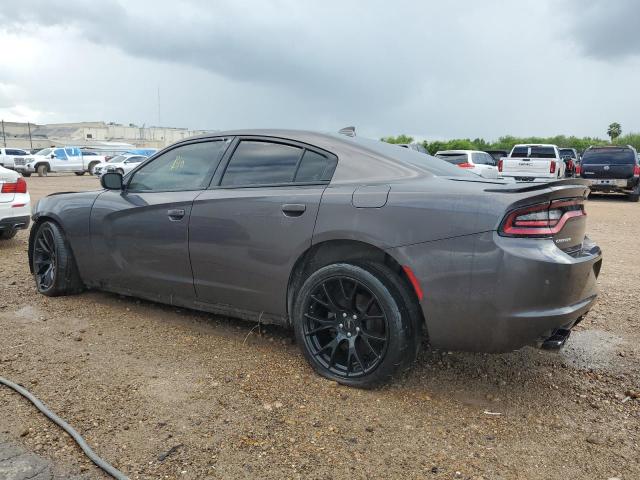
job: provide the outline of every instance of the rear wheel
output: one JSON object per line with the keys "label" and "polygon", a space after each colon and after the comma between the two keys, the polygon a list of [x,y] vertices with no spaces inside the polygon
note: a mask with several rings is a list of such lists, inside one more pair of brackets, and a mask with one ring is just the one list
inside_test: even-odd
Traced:
{"label": "rear wheel", "polygon": [[398,372],[409,366],[415,359],[420,341],[419,329],[416,316],[408,304],[410,297],[403,290],[405,286],[395,273],[382,265],[366,264],[358,265],[342,263],[325,266],[308,277],[297,294],[293,310],[293,318],[296,337],[308,361],[320,375],[347,385],[366,388],[381,384]]}
{"label": "rear wheel", "polygon": [[91,162],[88,167],[88,170],[91,175],[95,174],[94,173],[94,168],[101,162]]}
{"label": "rear wheel", "polygon": [[0,230],[0,240],[8,240],[14,237],[17,233],[17,229],[13,228],[12,228],[4,230]]}
{"label": "rear wheel", "polygon": [[80,176],[82,176],[86,173],[83,171],[81,172],[75,172],[74,171],[75,175]]}
{"label": "rear wheel", "polygon": [[34,275],[38,292],[48,296],[60,296],[80,292],[83,288],[72,253],[60,228],[53,222],[45,221],[39,227],[33,241],[32,261]]}
{"label": "rear wheel", "polygon": [[635,193],[628,195],[628,199],[632,202],[639,202],[640,198],[640,194],[636,193]]}
{"label": "rear wheel", "polygon": [[29,172],[23,172],[22,175],[23,177],[27,177],[27,178],[31,176],[31,173]]}
{"label": "rear wheel", "polygon": [[39,177],[47,176],[49,169],[48,165],[44,164],[42,164],[37,167],[37,172]]}

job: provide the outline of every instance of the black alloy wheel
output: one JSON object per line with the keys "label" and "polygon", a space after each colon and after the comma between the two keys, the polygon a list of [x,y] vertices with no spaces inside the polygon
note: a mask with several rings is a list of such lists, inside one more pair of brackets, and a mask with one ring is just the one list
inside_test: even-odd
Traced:
{"label": "black alloy wheel", "polygon": [[318,284],[306,301],[303,329],[306,346],[322,365],[332,373],[345,378],[363,376],[373,371],[384,357],[387,348],[389,327],[387,318],[376,295],[361,282],[354,278],[340,275],[330,278]]}
{"label": "black alloy wheel", "polygon": [[55,282],[57,270],[57,251],[55,237],[51,224],[45,223],[39,230],[34,240],[33,259],[34,273],[37,287],[39,291],[46,291],[51,289]]}

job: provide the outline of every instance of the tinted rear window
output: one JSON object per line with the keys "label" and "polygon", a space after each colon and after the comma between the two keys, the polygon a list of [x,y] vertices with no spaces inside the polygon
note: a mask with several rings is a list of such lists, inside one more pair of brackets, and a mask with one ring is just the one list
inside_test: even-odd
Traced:
{"label": "tinted rear window", "polygon": [[530,158],[556,158],[556,153],[554,147],[539,147],[531,146]]}
{"label": "tinted rear window", "polygon": [[583,155],[582,164],[604,164],[608,165],[615,164],[635,164],[635,158],[633,150],[622,148],[618,149],[614,148],[609,148],[607,149],[597,149],[589,150]]}
{"label": "tinted rear window", "polygon": [[514,147],[510,155],[512,157],[527,157],[528,155],[528,147]]}
{"label": "tinted rear window", "polygon": [[279,184],[292,182],[296,171],[296,167],[302,153],[302,149],[288,145],[259,141],[244,141],[240,142],[233,155],[222,178],[221,186]]}
{"label": "tinted rear window", "polygon": [[573,150],[571,149],[559,149],[559,153],[561,157],[568,156],[572,158],[576,158],[576,156]]}

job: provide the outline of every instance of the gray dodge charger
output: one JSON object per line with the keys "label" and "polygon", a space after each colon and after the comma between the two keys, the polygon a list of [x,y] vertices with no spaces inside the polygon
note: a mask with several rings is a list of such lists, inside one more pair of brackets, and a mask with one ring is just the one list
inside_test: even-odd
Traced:
{"label": "gray dodge charger", "polygon": [[545,348],[560,348],[597,298],[596,281],[602,261],[600,248],[585,236],[587,183],[579,178],[543,184],[518,184],[483,178],[423,153],[364,138],[299,131],[251,130],[226,132],[183,140],[154,155],[125,176],[111,172],[101,177],[101,191],[53,194],[41,200],[35,209],[29,244],[29,260],[39,293],[56,296],[97,289],[249,320],[291,326],[310,365],[321,375],[352,386],[367,387],[382,383],[412,363],[424,339],[435,348],[502,353],[532,344]]}

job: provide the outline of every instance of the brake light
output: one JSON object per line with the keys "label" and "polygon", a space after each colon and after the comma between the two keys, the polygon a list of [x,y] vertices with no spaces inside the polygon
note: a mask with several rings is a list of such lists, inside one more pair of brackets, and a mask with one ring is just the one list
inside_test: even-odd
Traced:
{"label": "brake light", "polygon": [[503,159],[499,159],[498,164],[498,171],[501,172],[503,171]]}
{"label": "brake light", "polygon": [[575,170],[576,175],[580,175],[581,173],[581,167],[580,165],[576,165]]}
{"label": "brake light", "polygon": [[635,165],[633,173],[634,178],[635,177],[640,177],[640,165]]}
{"label": "brake light", "polygon": [[501,236],[520,237],[534,237],[539,238],[550,237],[561,231],[564,226],[570,219],[579,217],[586,216],[584,208],[583,200],[561,200],[519,208],[507,214],[500,227],[499,232]]}
{"label": "brake light", "polygon": [[2,186],[1,193],[27,193],[27,184],[23,177],[19,177],[16,182],[12,183],[4,183]]}
{"label": "brake light", "polygon": [[550,173],[552,174],[556,172],[556,163],[555,161],[551,161],[550,164]]}
{"label": "brake light", "polygon": [[462,163],[457,165],[459,166],[457,167],[464,168],[473,168],[474,166],[473,164],[467,163]]}

